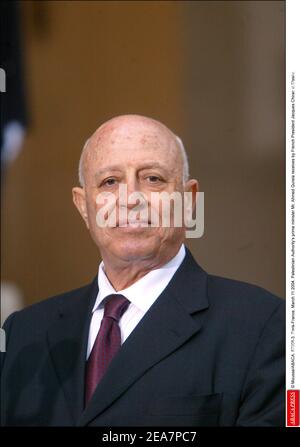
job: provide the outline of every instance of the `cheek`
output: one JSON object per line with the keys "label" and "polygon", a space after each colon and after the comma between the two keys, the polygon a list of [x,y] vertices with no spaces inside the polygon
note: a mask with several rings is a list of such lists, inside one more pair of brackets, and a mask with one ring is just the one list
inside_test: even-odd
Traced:
{"label": "cheek", "polygon": [[[96,223],[96,221],[97,213],[101,210],[108,209],[107,202],[105,198],[101,200],[99,200],[99,195],[96,190],[94,193],[87,197],[87,210],[89,218],[89,219],[95,221],[90,223],[92,224]],[[110,204],[109,208],[111,209],[112,206]]]}
{"label": "cheek", "polygon": [[100,207],[96,202],[96,197],[91,196],[87,200],[87,216],[89,228],[92,234],[92,235],[98,233],[99,230],[102,230],[98,227],[97,222],[97,213]]}
{"label": "cheek", "polygon": [[182,205],[178,206],[174,206],[172,201],[171,204],[167,206],[162,206],[162,203],[159,207],[157,206],[151,206],[150,216],[152,224],[156,226],[162,227],[162,230],[174,230],[174,227],[178,228],[183,226],[183,210]]}
{"label": "cheek", "polygon": [[96,211],[97,205],[96,200],[97,196],[95,192],[88,192],[87,190],[86,195],[86,204],[88,213],[91,214]]}

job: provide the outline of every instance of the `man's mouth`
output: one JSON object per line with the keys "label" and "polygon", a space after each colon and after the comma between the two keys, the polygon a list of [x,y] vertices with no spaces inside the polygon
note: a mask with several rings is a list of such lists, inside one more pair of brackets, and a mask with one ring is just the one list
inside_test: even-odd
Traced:
{"label": "man's mouth", "polygon": [[150,227],[151,225],[151,221],[143,220],[129,220],[131,221],[125,220],[127,221],[119,221],[116,226],[122,228],[143,228]]}

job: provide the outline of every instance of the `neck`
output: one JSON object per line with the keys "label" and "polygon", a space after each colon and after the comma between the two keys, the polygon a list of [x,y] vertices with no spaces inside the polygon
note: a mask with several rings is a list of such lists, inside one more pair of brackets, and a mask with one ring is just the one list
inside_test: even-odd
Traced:
{"label": "neck", "polygon": [[105,274],[116,291],[120,291],[129,287],[148,273],[153,270],[160,268],[176,256],[180,247],[177,247],[163,256],[157,256],[153,258],[124,260],[118,258],[117,262],[111,258],[102,254],[104,265]]}

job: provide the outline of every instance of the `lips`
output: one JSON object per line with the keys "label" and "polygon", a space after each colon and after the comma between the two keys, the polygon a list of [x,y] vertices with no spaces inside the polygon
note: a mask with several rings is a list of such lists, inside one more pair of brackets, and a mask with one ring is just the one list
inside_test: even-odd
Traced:
{"label": "lips", "polygon": [[149,221],[140,220],[134,221],[129,221],[127,220],[123,222],[121,221],[117,223],[117,227],[142,227],[151,226],[151,222]]}

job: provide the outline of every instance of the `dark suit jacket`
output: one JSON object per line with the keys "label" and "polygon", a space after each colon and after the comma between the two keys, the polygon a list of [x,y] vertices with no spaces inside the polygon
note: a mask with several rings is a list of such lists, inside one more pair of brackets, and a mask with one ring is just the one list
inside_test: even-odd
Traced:
{"label": "dark suit jacket", "polygon": [[87,408],[83,409],[85,358],[91,311],[98,292],[97,277],[91,284],[31,306],[10,316],[4,325],[7,333],[7,351],[2,364],[1,416],[3,425],[44,426],[206,426],[277,426],[285,424],[284,404],[285,360],[284,302],[261,288],[240,282],[209,275],[198,265],[188,250],[186,257],[168,285],[124,343],[110,365]]}

